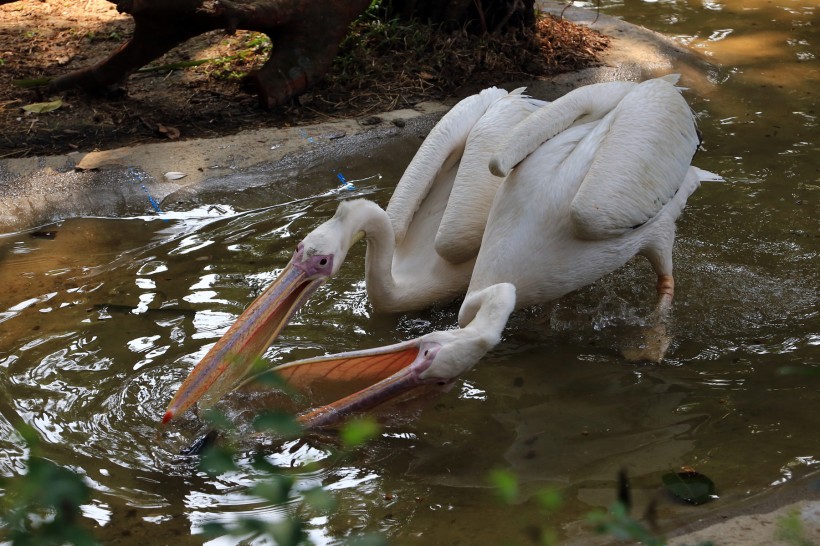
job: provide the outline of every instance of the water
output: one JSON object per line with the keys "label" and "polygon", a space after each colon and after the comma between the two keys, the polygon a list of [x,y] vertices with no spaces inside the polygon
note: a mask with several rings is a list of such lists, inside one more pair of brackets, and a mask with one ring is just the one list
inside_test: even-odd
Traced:
{"label": "water", "polygon": [[[820,387],[815,377],[783,374],[784,368],[818,368],[820,337],[816,92],[820,75],[814,2],[777,0],[770,2],[602,2],[602,11],[665,33],[703,53],[717,65],[685,95],[699,116],[706,145],[695,164],[726,176],[727,184],[706,184],[692,198],[680,222],[676,252],[675,338],[667,362],[658,366],[627,364],[618,351],[634,339],[654,300],[654,279],[648,264],[640,260],[557,303],[515,315],[501,344],[450,392],[415,419],[398,423],[344,464],[331,458],[328,445],[259,439],[242,446],[241,470],[212,479],[175,455],[201,428],[192,417],[160,436],[156,425],[172,393],[191,367],[287,261],[300,237],[332,214],[340,198],[361,194],[384,204],[417,143],[391,144],[368,157],[317,163],[299,174],[283,192],[260,186],[238,195],[216,190],[201,203],[163,203],[167,222],[153,216],[125,219],[77,218],[44,228],[58,232],[54,240],[13,233],[0,239],[0,470],[4,475],[20,471],[26,450],[11,425],[24,420],[43,437],[43,455],[83,473],[94,489],[94,501],[84,508],[102,542],[199,544],[202,524],[256,513],[276,520],[297,509],[296,502],[274,508],[245,492],[256,474],[249,461],[251,447],[263,446],[271,462],[298,468],[312,460],[318,466],[302,473],[299,490],[322,483],[339,498],[338,510],[310,519],[309,532],[316,542],[333,542],[353,531],[382,530],[394,544],[528,543],[539,528],[554,528],[563,538],[584,535],[583,514],[613,502],[616,472],[627,469],[638,507],[657,495],[661,474],[688,464],[713,478],[720,499],[699,507],[681,506],[660,495],[659,518],[665,528],[733,508],[806,479],[820,465]],[[457,307],[377,319],[371,316],[362,280],[363,247],[359,244],[338,277],[329,282],[290,325],[268,357],[275,361],[390,343],[454,325]],[[492,469],[512,469],[521,479],[522,500],[511,507],[493,499],[486,476]],[[561,510],[547,519],[531,495],[547,485],[559,489],[565,499]],[[240,422],[250,400],[237,394],[224,407]],[[339,171],[349,180],[365,178],[355,192],[337,191]]]}

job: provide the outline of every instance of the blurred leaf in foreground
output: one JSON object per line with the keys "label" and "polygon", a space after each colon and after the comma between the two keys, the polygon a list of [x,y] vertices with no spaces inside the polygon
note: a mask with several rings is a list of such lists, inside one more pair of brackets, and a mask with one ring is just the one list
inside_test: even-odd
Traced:
{"label": "blurred leaf in foreground", "polygon": [[494,487],[498,496],[502,502],[509,504],[514,503],[518,496],[518,479],[516,475],[510,471],[498,469],[491,472],[489,476],[489,480]]}
{"label": "blurred leaf in foreground", "polygon": [[365,418],[351,420],[345,423],[340,430],[340,438],[343,448],[347,450],[357,447],[378,436],[381,428],[373,419]]}

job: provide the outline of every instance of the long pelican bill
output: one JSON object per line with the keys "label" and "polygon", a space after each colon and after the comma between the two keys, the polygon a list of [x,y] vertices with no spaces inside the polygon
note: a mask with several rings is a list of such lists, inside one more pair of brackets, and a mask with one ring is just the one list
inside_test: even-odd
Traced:
{"label": "long pelican bill", "polygon": [[421,339],[413,340],[380,348],[350,352],[298,361],[273,368],[288,384],[302,391],[309,391],[313,397],[326,396],[328,388],[339,392],[340,385],[361,389],[300,415],[297,420],[306,428],[318,428],[336,425],[352,414],[373,409],[411,391],[416,388],[439,380],[423,379],[419,375],[428,368],[438,347],[426,348],[423,352]]}
{"label": "long pelican bill", "polygon": [[182,384],[169,404],[162,420],[163,425],[181,414],[207,394],[208,400],[215,401],[232,389],[239,380],[245,376],[254,364],[263,354],[295,313],[324,281],[326,277],[311,278],[305,268],[298,266],[294,258],[279,276],[241,315],[191,372]]}

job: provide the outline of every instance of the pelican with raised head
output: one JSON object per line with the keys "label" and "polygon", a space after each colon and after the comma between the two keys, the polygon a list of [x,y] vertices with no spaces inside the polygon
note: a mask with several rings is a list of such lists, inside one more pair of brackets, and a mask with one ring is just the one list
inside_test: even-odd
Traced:
{"label": "pelican with raised head", "polygon": [[509,93],[502,89],[490,88],[459,102],[436,125],[421,146],[397,185],[386,210],[365,199],[341,202],[334,217],[318,227],[299,244],[292,259],[271,286],[255,300],[190,373],[171,401],[163,418],[163,424],[179,415],[204,396],[203,405],[216,401],[246,375],[253,364],[274,340],[293,315],[322,283],[338,272],[351,246],[363,238],[367,241],[365,274],[368,297],[376,312],[392,312],[416,310],[448,302],[465,294],[495,192],[504,179],[489,172],[486,165],[498,144],[514,126],[545,103],[525,96],[522,88]]}
{"label": "pelican with raised head", "polygon": [[676,86],[676,74],[639,83],[623,82],[600,83],[579,88],[550,103],[517,125],[489,162],[490,171],[506,178],[495,195],[466,297],[459,313],[459,324],[469,324],[479,304],[476,295],[484,288],[502,281],[514,284],[517,290],[516,309],[551,301],[591,283],[619,268],[635,255],[646,256],[657,275],[658,302],[655,310],[654,325],[647,333],[644,346],[625,355],[632,360],[661,361],[670,343],[665,329],[674,293],[672,253],[676,222],[688,199],[702,181],[722,180],[718,176],[690,165],[700,141],[693,113]]}

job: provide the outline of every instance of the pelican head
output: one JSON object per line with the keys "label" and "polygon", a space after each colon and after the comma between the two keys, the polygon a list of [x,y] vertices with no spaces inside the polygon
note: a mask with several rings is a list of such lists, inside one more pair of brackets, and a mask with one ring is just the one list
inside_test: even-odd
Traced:
{"label": "pelican head", "polygon": [[485,288],[474,296],[481,304],[476,316],[466,327],[454,330],[433,332],[422,337],[393,345],[302,360],[279,366],[273,369],[292,386],[300,390],[319,390],[322,382],[338,385],[342,383],[365,383],[366,387],[340,399],[300,415],[299,420],[305,428],[322,428],[337,425],[352,414],[364,412],[400,398],[412,397],[426,386],[447,390],[459,376],[468,371],[491,349],[499,342],[508,318],[515,305],[515,287],[507,282]]}
{"label": "pelican head", "polygon": [[342,203],[333,217],[318,227],[300,242],[292,258],[273,283],[250,305],[196,366],[182,384],[169,404],[162,420],[163,424],[181,414],[203,397],[210,403],[215,402],[245,376],[297,311],[321,285],[338,272],[351,246],[363,237],[364,233],[351,224],[350,206]]}

